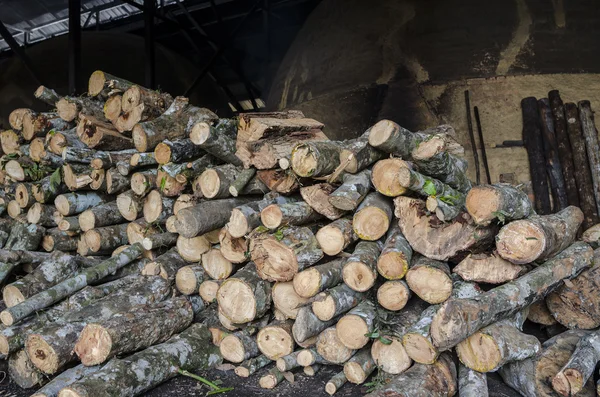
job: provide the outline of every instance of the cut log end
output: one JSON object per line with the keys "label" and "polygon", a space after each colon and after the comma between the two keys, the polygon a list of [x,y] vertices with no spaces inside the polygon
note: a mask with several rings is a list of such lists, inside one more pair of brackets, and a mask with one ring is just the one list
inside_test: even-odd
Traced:
{"label": "cut log end", "polygon": [[362,262],[350,262],[345,264],[342,274],[344,282],[355,291],[364,292],[368,290],[375,284],[376,278],[371,268]]}
{"label": "cut log end", "polygon": [[250,321],[256,317],[256,303],[254,294],[252,288],[243,281],[239,279],[227,279],[222,285],[217,294],[218,303],[222,311],[226,313],[232,322],[240,324]]}
{"label": "cut log end", "polygon": [[501,257],[517,264],[525,264],[535,261],[543,252],[546,247],[546,237],[544,231],[536,225],[526,220],[519,220],[510,223],[501,229],[496,239],[497,243],[496,248]]}
{"label": "cut log end", "polygon": [[281,226],[282,221],[283,217],[283,213],[282,212],[277,204],[273,204],[266,207],[262,210],[260,215],[262,223],[266,227],[270,229],[275,229]]}
{"label": "cut log end", "polygon": [[272,360],[276,360],[293,352],[295,343],[293,338],[289,329],[284,329],[283,327],[273,326],[269,326],[260,330],[257,336],[257,343],[261,352],[266,356]]}
{"label": "cut log end", "polygon": [[406,172],[406,169],[409,167],[407,163],[400,159],[396,158],[387,159],[378,161],[373,167],[371,177],[373,184],[378,192],[386,196],[395,197],[403,194],[407,192],[407,189],[400,182],[401,171]]}
{"label": "cut log end", "polygon": [[177,271],[175,281],[178,291],[185,295],[191,295],[197,293],[199,289],[199,286],[195,271],[192,267],[188,266],[181,268]]}
{"label": "cut log end", "polygon": [[481,332],[477,332],[456,346],[457,353],[462,363],[466,366],[476,371],[484,373],[492,370],[498,366],[502,359],[500,348],[494,338]]}
{"label": "cut log end", "polygon": [[409,271],[406,276],[406,280],[411,290],[417,294],[422,299],[429,303],[434,304],[442,303],[449,298],[452,291],[452,281],[448,274],[439,269],[427,266],[423,266]]}
{"label": "cut log end", "polygon": [[397,311],[405,307],[410,297],[410,291],[406,283],[399,281],[387,281],[377,290],[377,299],[380,305],[384,307],[386,310]]}
{"label": "cut log end", "polygon": [[338,336],[338,333],[335,326],[333,326],[321,332],[317,339],[316,348],[318,353],[326,360],[335,364],[342,364],[349,360],[355,352],[353,349],[347,347],[343,344]]}
{"label": "cut log end", "polygon": [[369,328],[364,319],[357,315],[349,314],[341,318],[336,325],[337,335],[343,345],[350,349],[359,349],[368,344],[369,338],[365,335],[369,333]]}
{"label": "cut log end", "polygon": [[153,190],[146,196],[143,207],[143,211],[144,217],[147,222],[151,223],[158,220],[163,210],[163,198],[158,190]]}
{"label": "cut log end", "polygon": [[200,284],[198,292],[201,298],[206,302],[212,302],[216,300],[218,290],[220,287],[219,283],[213,280],[206,280]]}
{"label": "cut log end", "polygon": [[75,352],[85,366],[97,365],[105,362],[109,355],[111,350],[112,342],[109,332],[103,327],[97,324],[88,324],[83,330],[75,347]]}
{"label": "cut log end", "polygon": [[141,124],[136,124],[133,128],[132,132],[132,136],[135,148],[140,152],[148,152],[148,141],[146,133],[143,128]]}
{"label": "cut log end", "polygon": [[361,364],[357,362],[349,362],[344,365],[344,372],[349,382],[359,385],[363,383],[366,379],[370,373],[365,372]]}
{"label": "cut log end", "polygon": [[318,270],[313,268],[310,268],[299,273],[294,277],[293,281],[293,285],[295,290],[298,295],[305,298],[309,298],[317,294],[319,291],[321,279],[321,275]]}
{"label": "cut log end", "polygon": [[331,256],[336,255],[343,251],[346,245],[344,234],[339,228],[326,226],[318,230],[315,236],[324,253]]}
{"label": "cut log end", "polygon": [[53,374],[58,371],[60,365],[59,361],[59,357],[51,345],[46,342],[41,335],[36,334],[28,335],[26,347],[27,353],[34,365],[43,372],[49,374]]}
{"label": "cut log end", "polygon": [[499,192],[495,189],[487,189],[483,187],[478,187],[477,189],[473,189],[467,194],[465,206],[471,216],[476,224],[488,224],[496,218],[497,212],[501,207]]}
{"label": "cut log end", "polygon": [[378,207],[366,207],[355,214],[353,220],[353,227],[355,232],[360,239],[370,241],[375,241],[382,237],[387,231],[389,229],[390,221],[386,213]]}
{"label": "cut log end", "polygon": [[91,75],[88,82],[88,94],[91,96],[96,96],[100,94],[104,88],[106,80],[106,77],[103,71],[95,70]]}
{"label": "cut log end", "polygon": [[561,371],[556,374],[552,379],[552,386],[554,390],[558,393],[563,396],[571,396],[571,386],[569,380],[566,375],[566,373]]}
{"label": "cut log end", "polygon": [[409,333],[403,336],[403,344],[408,355],[417,362],[423,364],[433,364],[436,360],[438,356],[438,350],[433,345],[429,339],[419,334],[413,333]]}
{"label": "cut log end", "polygon": [[210,127],[209,123],[205,122],[197,123],[193,126],[189,137],[192,142],[197,145],[201,145],[205,143],[208,139],[210,135]]}
{"label": "cut log end", "polygon": [[221,180],[219,175],[217,171],[213,169],[210,169],[203,172],[200,177],[200,188],[204,197],[209,198],[213,198],[217,196],[221,188]]}
{"label": "cut log end", "polygon": [[162,142],[158,144],[154,150],[154,156],[155,158],[159,164],[166,164],[170,162],[171,156],[171,149],[169,145],[163,142]]}
{"label": "cut log end", "polygon": [[402,279],[406,274],[408,272],[409,264],[403,252],[390,251],[382,254],[378,259],[377,266],[378,271],[385,279],[391,280]]}
{"label": "cut log end", "polygon": [[317,160],[312,151],[310,145],[301,145],[294,149],[292,153],[291,160],[291,166],[295,173],[302,177],[310,177],[314,172],[317,166]]}
{"label": "cut log end", "polygon": [[389,120],[381,120],[372,127],[369,136],[369,144],[374,147],[377,147],[388,141],[388,140],[392,135],[395,132],[397,124]]}
{"label": "cut log end", "polygon": [[249,231],[249,227],[247,219],[245,215],[241,211],[235,208],[231,211],[231,215],[227,226],[227,230],[233,238],[240,238],[246,235]]}
{"label": "cut log end", "polygon": [[231,362],[236,363],[240,363],[244,361],[245,355],[245,348],[243,344],[237,336],[233,335],[229,335],[222,340],[219,347],[221,353],[225,359]]}
{"label": "cut log end", "polygon": [[383,343],[379,340],[375,340],[371,348],[371,355],[374,361],[381,369],[387,373],[395,375],[403,372],[411,366],[412,362],[411,358],[408,355],[401,341],[395,337],[386,337],[392,341],[388,344]]}
{"label": "cut log end", "polygon": [[7,307],[12,307],[24,301],[27,298],[23,294],[18,288],[14,286],[9,284],[9,285],[5,286],[2,292],[4,301]]}
{"label": "cut log end", "polygon": [[332,319],[335,315],[336,307],[336,303],[332,296],[328,295],[322,300],[318,300],[312,303],[312,309],[314,314],[322,321],[328,321]]}

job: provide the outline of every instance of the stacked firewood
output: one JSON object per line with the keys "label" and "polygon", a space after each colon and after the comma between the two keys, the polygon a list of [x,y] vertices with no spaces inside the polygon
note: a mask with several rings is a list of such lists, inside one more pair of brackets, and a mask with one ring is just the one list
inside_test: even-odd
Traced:
{"label": "stacked firewood", "polygon": [[[593,371],[600,358],[600,299],[594,293],[600,285],[600,262],[595,266],[593,248],[600,236],[594,227],[576,241],[584,216],[580,209],[571,205],[552,215],[537,215],[526,193],[508,184],[472,186],[466,175],[467,164],[452,127],[445,125],[414,133],[388,120],[381,120],[355,140],[328,141],[323,124],[297,111],[241,114],[239,119],[220,119],[211,111],[190,105],[186,99],[144,88],[98,70],[90,78],[87,96],[63,97],[43,86],[34,95],[56,109],[43,113],[18,108],[10,116],[12,130],[1,132],[2,211],[9,215],[0,219],[0,277],[6,309],[0,313],[0,354],[9,360],[9,376],[24,389],[42,386],[34,396],[136,396],[179,373],[217,366],[225,360],[236,365],[235,374],[245,378],[261,371],[258,384],[269,389],[292,379],[289,373],[300,370],[310,376],[329,364],[341,368],[325,387],[332,395],[346,383],[361,384],[378,372],[371,396],[487,396],[486,372],[499,371],[504,381],[524,396],[591,395]],[[553,337],[543,343],[522,331],[525,320],[542,325]]]}

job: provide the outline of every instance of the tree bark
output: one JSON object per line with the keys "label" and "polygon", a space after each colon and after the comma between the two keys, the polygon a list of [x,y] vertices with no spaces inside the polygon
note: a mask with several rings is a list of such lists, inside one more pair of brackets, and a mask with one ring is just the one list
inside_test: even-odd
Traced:
{"label": "tree bark", "polygon": [[322,141],[318,142],[308,142],[302,143],[293,148],[291,155],[291,167],[296,174],[301,177],[311,177],[313,178],[321,176],[329,175],[335,171],[340,164],[340,153],[345,147],[345,142],[341,141]]}
{"label": "tree bark", "polygon": [[188,264],[184,261],[178,253],[176,248],[172,248],[160,256],[159,256],[153,261],[146,264],[142,271],[142,275],[158,275],[172,284],[175,282],[178,271],[180,269]]}
{"label": "tree bark", "polygon": [[59,221],[58,222],[58,229],[64,232],[70,232],[79,233],[80,231],[79,218],[78,216],[74,216],[72,217],[61,217]]}
{"label": "tree bark", "polygon": [[392,220],[393,212],[392,202],[384,196],[378,193],[374,192],[366,196],[366,197],[359,206],[353,218],[353,228],[357,236],[362,240],[373,241],[380,239],[388,230]]}
{"label": "tree bark", "polygon": [[304,350],[298,350],[285,356],[281,357],[276,360],[276,367],[282,372],[290,371],[297,368],[302,367],[302,365],[298,363],[297,359],[298,355]]}
{"label": "tree bark", "polygon": [[[111,151],[113,152],[105,151],[96,151],[90,161],[91,167],[95,169],[102,169],[107,170],[116,167],[118,163],[125,161],[129,163],[131,158],[133,154],[138,152],[134,149],[125,149],[127,150]],[[63,150],[63,154],[65,153]]]}
{"label": "tree bark", "polygon": [[79,115],[88,116],[100,119],[104,119],[103,105],[100,101],[87,97],[82,97],[64,96],[55,104],[59,117],[68,122],[78,119]]}
{"label": "tree bark", "polygon": [[256,266],[258,273],[263,279],[271,281],[288,281],[292,280],[295,274],[315,264],[323,257],[323,253],[311,229],[307,227],[299,227],[291,226],[273,234],[256,232],[249,237],[250,241],[250,255]]}
{"label": "tree bark", "polygon": [[594,193],[594,188],[591,171],[589,166],[584,136],[581,127],[577,106],[573,103],[567,103],[565,106],[565,113],[567,121],[567,130],[573,154],[573,158],[574,166],[577,171],[574,176],[576,180],[580,205],[585,217],[584,220],[584,228],[586,229],[600,222],[599,214]]}
{"label": "tree bark", "polygon": [[281,227],[290,226],[299,226],[317,221],[323,218],[323,216],[315,211],[304,201],[297,201],[297,202],[278,204],[270,204],[261,211],[260,217],[263,225],[269,229],[275,230]]}
{"label": "tree bark", "polygon": [[343,371],[342,371],[333,376],[326,384],[325,388],[326,392],[330,395],[334,395],[347,381],[347,379]]}
{"label": "tree bark", "polygon": [[66,217],[79,214],[88,209],[98,205],[103,204],[109,201],[107,196],[100,195],[92,192],[87,192],[85,193],[68,193],[57,196],[54,203],[58,212],[62,215]]}
{"label": "tree bark", "polygon": [[269,205],[272,204],[283,204],[297,201],[296,197],[290,197],[278,196],[277,193],[265,195],[263,199],[247,203],[236,207],[231,210],[231,215],[226,226],[227,231],[235,238],[240,238],[247,235],[253,230],[261,225],[261,211]]}
{"label": "tree bark", "polygon": [[231,183],[229,187],[229,191],[230,195],[234,197],[238,197],[238,196],[251,181],[251,180],[255,178],[256,172],[256,168],[251,168],[242,171],[238,174],[235,180]]}
{"label": "tree bark", "polygon": [[558,152],[558,146],[554,129],[553,117],[551,111],[549,102],[547,98],[543,98],[538,101],[539,112],[541,123],[541,127],[544,145],[547,172],[553,198],[554,207],[554,211],[562,210],[568,206],[568,201],[566,187]]}
{"label": "tree bark", "polygon": [[36,137],[42,137],[51,131],[64,131],[73,128],[73,124],[60,118],[57,113],[52,112],[48,113],[45,112],[39,113],[32,111],[25,114],[22,124],[22,136],[26,141],[30,141]]}
{"label": "tree bark", "polygon": [[367,169],[362,171],[357,174],[344,174],[342,185],[329,195],[329,203],[336,208],[343,211],[352,211],[356,209],[369,192],[372,186],[370,181],[371,175],[371,171]]}
{"label": "tree bark", "polygon": [[[574,351],[579,340],[587,334],[587,331],[574,330],[572,331],[567,331],[548,340],[542,345],[542,351],[537,355],[524,360],[512,362],[501,368],[499,372],[504,382],[520,393],[523,397],[547,397],[556,396],[557,394],[552,388],[552,379],[568,361]],[[578,395],[582,397],[591,397],[595,395],[593,382],[589,381],[583,389]]]}
{"label": "tree bark", "polygon": [[190,140],[202,149],[225,162],[238,166],[242,166],[242,161],[236,155],[236,144],[235,137],[237,129],[237,124],[235,120],[225,119],[219,119],[214,126],[207,122],[196,123],[192,128],[190,135]]}
{"label": "tree bark", "polygon": [[166,232],[152,235],[144,238],[142,244],[146,250],[150,250],[162,248],[169,248],[175,245],[177,241],[178,236],[176,233]]}
{"label": "tree bark", "polygon": [[541,216],[533,215],[526,219],[513,222],[503,227],[496,237],[496,248],[499,255],[503,258],[515,264],[525,264],[537,261],[542,261],[564,250],[575,240],[578,230],[583,220],[583,214],[579,208],[571,206],[555,214]]}
{"label": "tree bark", "polygon": [[[178,233],[187,238],[206,233],[222,227],[226,225],[229,219],[231,210],[236,207],[253,201],[256,199],[244,197],[242,198],[233,198],[203,202],[195,206],[183,209],[179,211],[175,225]],[[206,214],[212,214],[208,218]]]}
{"label": "tree bark", "polygon": [[235,374],[241,377],[246,378],[252,375],[258,371],[271,363],[272,361],[265,356],[261,354],[260,356],[249,359],[241,363],[235,370]]}
{"label": "tree bark", "polygon": [[179,163],[192,160],[202,156],[205,152],[203,149],[193,144],[191,140],[187,138],[172,141],[166,140],[158,144],[154,150],[155,158],[159,164],[166,164],[170,162]]}
{"label": "tree bark", "polygon": [[438,304],[447,300],[451,294],[453,284],[451,278],[450,269],[447,263],[438,261],[424,257],[420,257],[413,261],[406,275],[406,280],[411,290],[423,300],[431,304]]}
{"label": "tree bark", "polygon": [[281,382],[285,379],[285,375],[276,368],[278,367],[274,367],[269,370],[267,374],[263,376],[259,379],[259,384],[261,388],[268,389],[273,389]]}
{"label": "tree bark", "polygon": [[475,223],[485,226],[497,219],[502,223],[509,221],[526,218],[535,214],[532,203],[525,192],[508,184],[498,184],[494,185],[483,185],[477,186],[470,190],[466,197],[466,208]]}
{"label": "tree bark", "polygon": [[530,173],[534,194],[536,212],[541,215],[552,213],[552,207],[550,201],[549,192],[546,169],[546,162],[544,154],[544,141],[539,119],[538,107],[536,98],[532,97],[522,99],[521,103],[523,122],[523,141],[528,154]]}
{"label": "tree bark", "polygon": [[229,319],[236,324],[242,324],[261,317],[270,309],[271,303],[271,284],[261,279],[258,275],[255,264],[251,262],[236,273],[234,277],[225,280],[218,292],[217,299],[220,308]]}
{"label": "tree bark", "polygon": [[354,290],[360,292],[364,292],[370,289],[375,283],[377,279],[377,271],[376,264],[381,251],[381,242],[373,242],[361,241],[356,246],[352,255],[345,262],[342,272],[342,276],[345,283]]}
{"label": "tree bark", "polygon": [[70,233],[61,231],[57,229],[52,229],[47,232],[47,234],[43,237],[41,245],[44,250],[48,252],[57,251],[69,252],[70,251],[77,251],[77,236],[75,236]]}
{"label": "tree bark", "polygon": [[310,298],[316,295],[320,292],[336,286],[342,281],[342,269],[346,260],[341,258],[339,259],[335,259],[324,264],[311,267],[296,274],[293,280],[294,289],[298,295],[304,298]]}
{"label": "tree bark", "polygon": [[67,192],[67,188],[65,184],[61,183],[57,183],[53,180],[52,175],[46,177],[39,181],[33,183],[31,188],[34,198],[39,202],[43,204],[46,203],[53,202],[55,198],[59,195]]}
{"label": "tree bark", "polygon": [[99,95],[104,96],[109,94],[107,93],[120,93],[124,92],[131,87],[133,83],[105,72],[96,69],[89,78],[88,87],[88,96],[94,97]]}
{"label": "tree bark", "polygon": [[127,230],[128,223],[124,223],[122,224],[114,225],[92,229],[87,231],[83,236],[87,245],[93,253],[98,253],[111,252],[118,247],[128,243]]}
{"label": "tree bark", "polygon": [[77,132],[77,128],[73,128],[66,131],[58,131],[52,134],[48,134],[46,137],[46,149],[53,153],[57,155],[62,156],[64,148],[75,148],[80,149],[88,147],[84,143],[80,141]]}
{"label": "tree bark", "polygon": [[364,383],[369,375],[377,368],[376,364],[371,357],[370,349],[366,347],[359,351],[344,364],[344,374],[349,382],[359,385]]}
{"label": "tree bark", "polygon": [[33,224],[27,224],[16,222],[15,226],[11,230],[7,240],[4,245],[4,249],[30,251],[34,251],[38,249],[45,231],[43,227]]}
{"label": "tree bark", "polygon": [[488,397],[489,395],[488,391],[487,376],[485,373],[481,373],[473,370],[460,363],[459,362],[458,375],[458,381],[459,397]]}
{"label": "tree bark", "polygon": [[511,281],[530,271],[532,267],[525,265],[516,265],[502,258],[495,253],[490,254],[470,254],[457,265],[453,268],[453,272],[459,275],[464,280],[492,284],[502,284],[506,282]]}
{"label": "tree bark", "polygon": [[109,226],[125,222],[125,218],[120,214],[116,201],[113,201],[98,205],[86,210],[79,215],[79,222],[81,230],[85,232],[97,228],[105,226]]}
{"label": "tree bark", "polygon": [[588,100],[578,102],[580,124],[581,122],[581,128],[584,139],[588,157],[589,167],[591,171],[592,183],[593,181],[594,196],[596,200],[596,207],[599,214],[600,214],[600,147],[598,141],[598,132],[595,126],[594,118],[590,103]]}
{"label": "tree bark", "polygon": [[510,315],[514,314],[534,302],[540,299],[559,286],[564,278],[570,279],[576,276],[584,269],[590,266],[593,253],[590,247],[584,243],[575,243],[558,255],[537,268],[516,280],[495,288],[475,298],[469,299],[451,299],[444,303],[435,315],[431,325],[431,334],[434,345],[443,350],[450,348],[482,328]]}
{"label": "tree bark", "polygon": [[[205,170],[199,177],[199,182],[201,191],[204,197],[211,199],[226,198],[230,196],[229,187],[234,182],[238,175],[243,170],[230,164],[226,164]],[[255,184],[246,184],[245,190],[239,193],[246,194],[263,194],[267,192],[267,187],[263,184]]]}
{"label": "tree bark", "polygon": [[300,308],[292,329],[294,338],[297,343],[301,343],[311,338],[320,334],[324,330],[336,323],[337,319],[330,320],[325,322],[318,319],[318,318],[313,312],[311,306],[305,306]]}
{"label": "tree bark", "polygon": [[21,350],[12,354],[8,359],[8,374],[11,380],[15,382],[20,387],[23,389],[29,389],[45,383],[46,379],[42,373],[35,368],[24,350]]}
{"label": "tree bark", "polygon": [[28,211],[27,216],[27,220],[29,223],[36,224],[46,227],[51,228],[57,226],[55,219],[56,206],[51,205],[47,205],[39,203],[35,203]]}
{"label": "tree bark", "polygon": [[0,313],[0,319],[5,325],[9,326],[19,322],[31,314],[37,311],[45,308],[69,296],[82,289],[89,284],[102,279],[112,273],[133,261],[143,252],[143,247],[139,244],[134,244],[117,255],[97,265],[90,267],[50,288],[33,296],[25,301]]}
{"label": "tree bark", "polygon": [[52,107],[54,107],[56,103],[61,97],[57,94],[55,90],[41,85],[36,90],[34,93],[35,98],[40,100],[40,101],[44,102]]}
{"label": "tree bark", "polygon": [[[398,173],[398,177],[400,185],[423,196],[430,197],[434,197],[446,204],[452,206],[462,209],[465,203],[465,195],[461,192],[433,178],[429,177],[407,168],[401,168]],[[454,217],[447,217],[448,213],[444,213],[444,220],[449,221],[459,214],[460,210],[455,212]],[[428,207],[430,211],[436,209]]]}
{"label": "tree bark", "polygon": [[[179,369],[184,370],[194,370],[207,369],[220,364],[223,360],[216,347],[211,344],[211,335],[206,326],[199,324],[194,324],[187,329],[166,342],[146,349],[123,359],[113,359],[99,371],[92,375],[74,383],[67,388],[62,390],[59,396],[64,397],[105,397],[127,393],[127,395],[136,396],[177,375]],[[139,376],[137,368],[146,368],[143,375]],[[105,381],[110,378],[110,382]]]}
{"label": "tree bark", "polygon": [[55,377],[47,384],[40,389],[39,389],[30,397],[57,397],[61,390],[80,380],[89,376],[101,369],[100,366],[87,367],[82,364],[67,370]]}
{"label": "tree bark", "polygon": [[324,253],[330,256],[336,255],[343,251],[347,247],[359,239],[352,226],[352,220],[349,218],[340,218],[325,226],[319,229],[316,234],[316,238]]}
{"label": "tree bark", "polygon": [[363,293],[355,291],[348,287],[345,283],[339,285],[315,296],[312,305],[312,311],[319,320],[324,321],[329,321],[349,311],[358,305],[358,304],[367,297]]}

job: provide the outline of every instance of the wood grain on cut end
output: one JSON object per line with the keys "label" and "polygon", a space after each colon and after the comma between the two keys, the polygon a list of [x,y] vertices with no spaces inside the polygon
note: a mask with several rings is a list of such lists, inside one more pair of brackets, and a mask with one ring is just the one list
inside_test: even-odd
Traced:
{"label": "wood grain on cut end", "polygon": [[252,288],[242,280],[236,279],[229,279],[224,282],[218,292],[217,297],[220,308],[234,323],[244,323],[256,318],[256,300]]}
{"label": "wood grain on cut end", "polygon": [[526,220],[519,220],[510,223],[501,229],[496,238],[496,248],[500,256],[516,264],[525,264],[535,261],[544,251],[546,247],[546,237],[543,230],[538,226]]}
{"label": "wood grain on cut end", "polygon": [[408,355],[400,339],[396,337],[392,337],[388,336],[387,339],[391,340],[391,343],[387,344],[383,343],[379,340],[374,341],[371,347],[371,355],[374,361],[381,369],[387,373],[395,375],[403,372],[411,366],[412,360]]}
{"label": "wood grain on cut end", "polygon": [[410,166],[404,161],[397,158],[391,158],[378,161],[373,167],[371,175],[371,179],[374,186],[377,191],[385,196],[394,197],[401,195],[407,192],[407,190],[400,182],[400,177],[401,171]]}
{"label": "wood grain on cut end", "polygon": [[381,285],[377,291],[377,300],[381,306],[388,310],[395,311],[401,310],[406,304],[411,295],[409,288],[406,283],[400,280],[396,280],[392,281],[387,281]]}

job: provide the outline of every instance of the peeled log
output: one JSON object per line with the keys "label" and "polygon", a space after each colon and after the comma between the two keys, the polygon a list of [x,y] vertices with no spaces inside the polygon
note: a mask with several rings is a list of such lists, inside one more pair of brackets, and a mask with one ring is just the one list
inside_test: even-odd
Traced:
{"label": "peeled log", "polygon": [[444,261],[458,256],[466,251],[475,252],[485,249],[492,243],[496,228],[492,226],[486,228],[478,227],[472,223],[468,214],[463,214],[449,223],[440,224],[439,220],[434,216],[427,215],[424,201],[417,199],[401,196],[395,199],[395,214],[399,221],[399,225],[403,234],[414,250],[429,258]]}
{"label": "peeled log", "polygon": [[528,272],[532,267],[525,265],[516,265],[502,258],[495,253],[490,254],[470,254],[457,265],[453,268],[453,272],[459,275],[463,280],[472,281],[490,284],[502,284],[515,279]]}
{"label": "peeled log", "polygon": [[333,185],[325,183],[317,184],[300,188],[300,192],[302,199],[316,211],[332,221],[337,219],[343,216],[345,212],[334,207],[328,200],[329,196],[336,189]]}
{"label": "peeled log", "polygon": [[378,257],[381,251],[381,244],[378,242],[371,242],[361,241],[356,246],[352,255],[346,261],[343,268],[342,275],[345,284],[346,284],[355,291],[364,292],[368,290],[374,285],[377,278],[377,272],[376,265]]}
{"label": "peeled log", "polygon": [[434,317],[431,326],[431,334],[434,345],[441,349],[449,349],[480,329],[501,319],[514,314],[534,302],[542,298],[550,292],[560,286],[562,280],[566,278],[570,279],[576,276],[584,269],[590,266],[593,253],[592,249],[585,243],[575,243],[552,259],[516,280],[495,288],[474,298],[468,299],[449,299],[438,311]]}
{"label": "peeled log", "polygon": [[[211,334],[206,326],[201,324],[194,324],[187,329],[164,343],[154,346],[123,359],[113,359],[99,371],[73,384],[59,393],[59,397],[106,397],[125,394],[133,396],[138,395],[177,375],[179,369],[194,371],[210,368],[220,364],[223,360],[216,347],[211,344]],[[138,368],[144,368],[141,376]]]}
{"label": "peeled log", "polygon": [[499,321],[480,330],[456,346],[456,351],[461,362],[470,368],[479,372],[493,372],[510,362],[523,360],[537,354],[541,349],[540,343],[536,337],[522,333],[522,327],[527,315],[527,308],[513,316]]}
{"label": "peeled log", "polygon": [[593,376],[594,369],[600,360],[600,335],[598,331],[594,331],[582,337],[577,344],[575,349],[569,360],[560,370],[552,380],[552,385],[554,390],[561,395],[567,397],[578,394]]}
{"label": "peeled log", "polygon": [[184,296],[162,302],[141,306],[126,313],[120,313],[107,320],[88,324],[81,333],[74,350],[84,365],[89,366],[101,364],[114,356],[139,350],[165,341],[173,335],[182,331],[191,324],[193,317],[193,311],[190,303]]}
{"label": "peeled log", "polygon": [[293,280],[294,289],[299,296],[306,298],[311,298],[320,292],[338,285],[342,280],[342,269],[346,259],[339,258],[328,262],[324,264],[311,267],[296,274]]}
{"label": "peeled log", "polygon": [[271,284],[261,279],[258,274],[254,263],[250,262],[232,277],[224,281],[219,290],[217,296],[219,307],[228,318],[233,322],[237,324],[242,324],[261,317],[270,309],[271,303]]}
{"label": "peeled log", "polygon": [[185,237],[190,238],[225,226],[229,220],[230,214],[232,209],[255,200],[252,198],[247,198],[241,197],[239,198],[233,198],[203,202],[195,206],[183,209],[178,212],[175,225],[178,233]]}
{"label": "peeled log", "polygon": [[[542,346],[542,351],[537,355],[521,361],[516,361],[508,364],[501,368],[499,372],[504,382],[520,393],[523,397],[554,397],[558,395],[552,388],[552,379],[569,360],[573,353],[579,340],[587,334],[587,331],[575,330],[571,330],[560,334],[546,341]],[[577,396],[586,397],[594,397],[595,393],[593,381],[589,381]]]}
{"label": "peeled log", "polygon": [[568,328],[591,329],[597,328],[600,324],[600,303],[596,297],[595,293],[600,287],[600,262],[598,262],[598,249],[594,253],[594,263],[593,267],[586,269],[578,276],[561,286],[546,297],[546,304],[550,314],[561,324]]}
{"label": "peeled log", "polygon": [[281,235],[277,234],[261,233],[257,232],[250,236],[250,253],[252,260],[256,263],[256,267],[259,275],[264,279],[271,281],[289,281],[293,279],[294,275],[318,262],[323,256],[323,252],[320,248],[312,230],[307,227],[297,227],[291,226],[279,231]]}
{"label": "peeled log", "polygon": [[325,226],[319,229],[316,234],[316,238],[321,248],[326,255],[333,256],[339,254],[347,247],[359,239],[354,231],[352,225],[352,220],[349,218],[340,218]]}
{"label": "peeled log", "polygon": [[402,233],[398,224],[394,222],[388,231],[386,239],[384,243],[383,248],[377,262],[377,269],[380,275],[386,279],[391,280],[395,280],[402,279],[408,271],[413,254],[412,248]]}
{"label": "peeled log", "polygon": [[502,228],[496,237],[496,246],[498,254],[505,259],[516,264],[525,264],[537,261],[542,261],[564,250],[575,240],[578,230],[583,220],[583,214],[578,207],[570,206],[555,214],[538,216],[534,215],[526,219],[512,222]]}
{"label": "peeled log", "polygon": [[353,218],[353,228],[358,237],[363,240],[372,241],[380,239],[388,230],[392,220],[393,212],[392,201],[379,193],[373,192],[368,195],[359,206]]}
{"label": "peeled log", "polygon": [[526,218],[536,213],[533,206],[526,193],[519,189],[509,184],[497,184],[495,185],[481,185],[473,187],[468,193],[466,197],[466,208],[475,223],[486,226],[496,219],[503,223],[506,222]]}
{"label": "peeled log", "polygon": [[329,195],[329,203],[340,210],[349,211],[355,210],[369,192],[371,189],[371,171],[367,169],[357,174],[344,174],[342,185]]}

